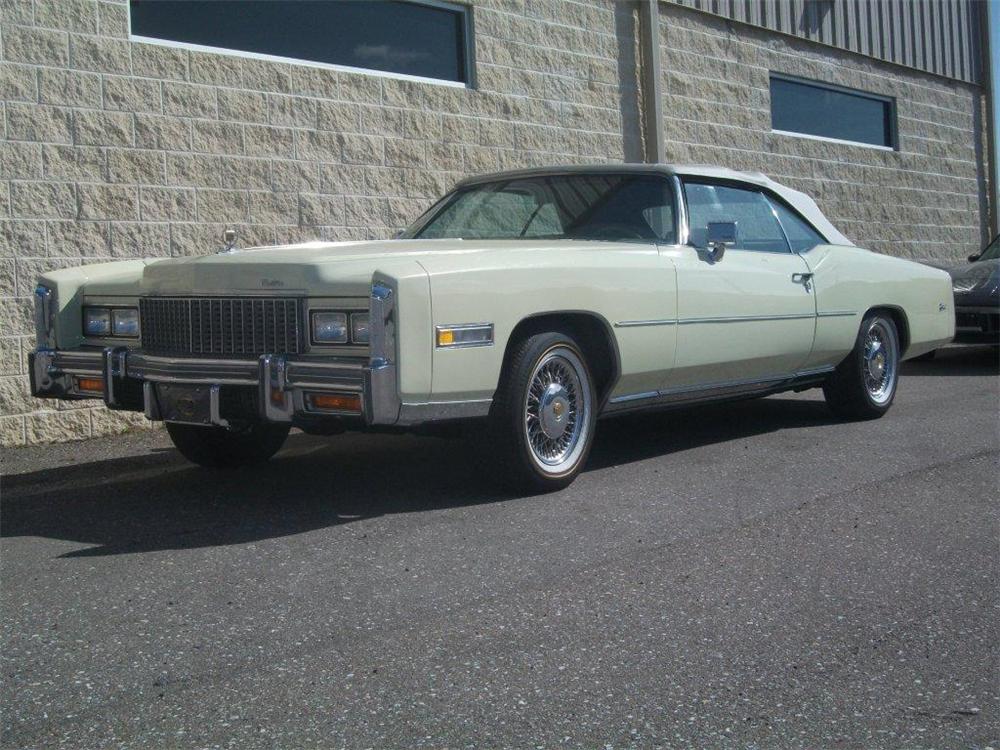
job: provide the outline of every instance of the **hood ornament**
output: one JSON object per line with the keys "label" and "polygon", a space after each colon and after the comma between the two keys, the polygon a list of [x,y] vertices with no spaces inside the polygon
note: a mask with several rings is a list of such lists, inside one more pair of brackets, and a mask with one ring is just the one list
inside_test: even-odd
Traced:
{"label": "hood ornament", "polygon": [[236,239],[236,230],[230,227],[225,229],[223,235],[224,247],[219,253],[229,253],[234,252]]}

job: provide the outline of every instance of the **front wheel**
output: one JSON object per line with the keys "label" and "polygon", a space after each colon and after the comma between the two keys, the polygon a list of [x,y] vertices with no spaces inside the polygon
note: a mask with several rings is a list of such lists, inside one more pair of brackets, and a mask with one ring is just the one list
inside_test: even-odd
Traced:
{"label": "front wheel", "polygon": [[880,417],[887,412],[893,401],[897,387],[900,356],[899,338],[895,323],[889,315],[875,311],[864,318],[853,350],[837,368],[823,387],[827,404],[836,415],[848,419],[872,419]]}
{"label": "front wheel", "polygon": [[211,468],[232,468],[249,466],[267,461],[282,447],[291,427],[285,425],[256,423],[242,430],[230,430],[215,426],[201,426],[167,422],[166,427],[172,441],[179,452],[192,463]]}
{"label": "front wheel", "polygon": [[570,336],[559,332],[550,332],[531,336],[515,344],[495,397],[490,419],[493,445],[503,481],[519,491],[546,492],[567,487],[582,470],[591,449],[596,420],[596,395],[590,371],[580,348]]}

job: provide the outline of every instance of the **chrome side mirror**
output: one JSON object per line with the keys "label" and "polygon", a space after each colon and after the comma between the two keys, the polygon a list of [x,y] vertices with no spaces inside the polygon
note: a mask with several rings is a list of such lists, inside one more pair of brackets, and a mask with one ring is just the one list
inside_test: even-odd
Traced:
{"label": "chrome side mirror", "polygon": [[737,236],[737,222],[731,221],[724,222],[709,222],[707,225],[707,244],[710,250],[713,262],[717,262],[721,260],[724,255],[726,248],[736,244]]}

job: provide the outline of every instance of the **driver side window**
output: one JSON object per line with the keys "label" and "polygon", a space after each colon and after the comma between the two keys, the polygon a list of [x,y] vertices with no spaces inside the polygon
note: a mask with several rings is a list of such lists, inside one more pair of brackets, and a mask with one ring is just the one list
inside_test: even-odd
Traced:
{"label": "driver side window", "polygon": [[689,243],[700,248],[707,247],[708,224],[712,222],[735,222],[737,226],[737,236],[736,249],[764,252],[791,252],[781,227],[767,198],[757,190],[733,187],[719,184],[686,181],[684,186],[689,218]]}

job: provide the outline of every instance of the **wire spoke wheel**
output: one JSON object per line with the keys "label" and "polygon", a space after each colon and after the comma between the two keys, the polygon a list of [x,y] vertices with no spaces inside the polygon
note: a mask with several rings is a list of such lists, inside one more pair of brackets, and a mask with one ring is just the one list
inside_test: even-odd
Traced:
{"label": "wire spoke wheel", "polygon": [[544,353],[537,362],[529,378],[523,405],[523,425],[531,458],[539,469],[545,473],[558,475],[572,470],[584,449],[590,428],[591,392],[587,370],[577,353],[567,346],[556,346]]}
{"label": "wire spoke wheel", "polygon": [[885,404],[891,399],[895,388],[899,352],[896,338],[881,318],[876,318],[871,323],[865,335],[862,364],[864,384],[870,398],[877,404]]}
{"label": "wire spoke wheel", "polygon": [[823,384],[823,390],[827,403],[834,414],[845,419],[874,419],[883,416],[892,404],[898,384],[899,366],[902,350],[897,325],[891,316],[882,311],[873,311],[866,314],[858,330],[854,347],[848,356],[843,359]]}

